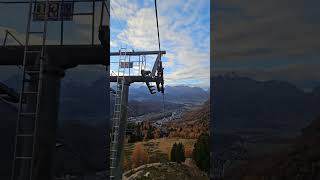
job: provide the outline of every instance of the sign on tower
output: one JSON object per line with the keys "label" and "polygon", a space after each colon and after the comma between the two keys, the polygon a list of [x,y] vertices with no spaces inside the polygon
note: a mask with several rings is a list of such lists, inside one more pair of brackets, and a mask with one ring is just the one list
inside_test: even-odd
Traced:
{"label": "sign on tower", "polygon": [[[49,1],[51,2],[48,2],[48,21],[60,21],[62,20],[67,21],[71,21],[73,20],[73,16],[74,6],[73,2]],[[33,22],[34,21],[44,21],[45,19],[46,2],[44,1],[42,2],[36,2],[34,8]]]}

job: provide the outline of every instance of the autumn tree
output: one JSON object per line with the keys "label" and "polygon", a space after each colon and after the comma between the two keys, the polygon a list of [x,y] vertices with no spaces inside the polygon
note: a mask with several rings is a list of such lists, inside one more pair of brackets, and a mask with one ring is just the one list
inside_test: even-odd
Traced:
{"label": "autumn tree", "polygon": [[154,139],[158,139],[161,138],[161,130],[160,129],[156,129],[154,132]]}
{"label": "autumn tree", "polygon": [[154,138],[153,129],[154,128],[149,127],[149,129],[147,131],[146,139],[149,140],[149,139],[153,139]]}
{"label": "autumn tree", "polygon": [[138,167],[140,166],[148,163],[149,159],[148,153],[145,151],[142,145],[142,144],[138,143],[140,144],[136,144],[134,150],[132,154],[132,162],[134,167]]}
{"label": "autumn tree", "polygon": [[128,143],[133,143],[138,142],[143,140],[143,134],[141,130],[141,124],[137,124],[135,125],[135,124],[130,126],[132,127],[130,128],[134,129],[134,132],[130,134],[128,139]]}
{"label": "autumn tree", "polygon": [[192,158],[193,149],[191,148],[186,148],[185,151],[185,157],[188,158]]}
{"label": "autumn tree", "polygon": [[128,170],[131,169],[129,161],[125,158],[123,162],[123,167],[126,172]]}

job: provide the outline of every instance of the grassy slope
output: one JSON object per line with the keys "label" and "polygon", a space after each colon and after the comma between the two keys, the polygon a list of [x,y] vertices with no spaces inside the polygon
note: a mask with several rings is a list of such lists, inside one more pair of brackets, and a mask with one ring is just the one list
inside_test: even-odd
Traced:
{"label": "grassy slope", "polygon": [[[158,162],[168,162],[168,154],[171,150],[172,146],[175,142],[180,142],[184,145],[185,149],[185,150],[189,150],[189,151],[193,149],[193,146],[196,141],[196,139],[188,139],[168,138],[163,138],[159,139],[155,139],[147,141],[134,143],[126,143],[124,149],[125,157],[130,167],[131,163],[131,155],[136,144],[142,144],[145,150],[148,152],[149,156],[149,163]],[[129,170],[131,168],[125,168],[125,170]]]}

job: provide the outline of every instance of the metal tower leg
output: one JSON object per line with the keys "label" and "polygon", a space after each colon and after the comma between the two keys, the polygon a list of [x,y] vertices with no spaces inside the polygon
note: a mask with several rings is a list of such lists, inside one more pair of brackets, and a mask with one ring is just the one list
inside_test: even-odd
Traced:
{"label": "metal tower leg", "polygon": [[123,169],[123,164],[122,164],[124,156],[123,152],[124,146],[125,135],[127,124],[127,113],[128,101],[129,89],[130,83],[126,81],[124,83],[122,95],[121,112],[121,116],[120,121],[118,141],[117,154],[117,165],[115,169],[114,170],[115,178],[113,179],[122,179]]}
{"label": "metal tower leg", "polygon": [[[45,18],[42,29],[39,31],[35,31],[32,28],[32,13],[34,3],[35,5],[35,0],[29,0],[29,10],[26,34],[26,40],[24,46],[23,71],[22,85],[21,87],[19,105],[18,116],[16,126],[15,147],[11,180],[33,180],[33,175],[35,140],[37,134],[40,103],[39,99],[40,97],[42,79],[43,63],[44,59],[47,29],[47,20],[48,0],[46,0]],[[42,46],[38,49],[30,49],[29,41],[32,34],[42,35]],[[27,89],[28,84],[32,88]],[[26,102],[31,106],[24,105]]]}
{"label": "metal tower leg", "polygon": [[126,88],[125,87],[125,77],[126,67],[122,67],[122,62],[126,62],[127,54],[126,48],[121,48],[120,50],[120,54],[118,70],[117,81],[117,85],[115,97],[115,102],[113,115],[112,122],[111,140],[110,147],[110,180],[118,179],[120,178],[121,179],[120,171],[121,161],[120,162],[121,154],[121,150],[122,144],[124,139],[123,138],[125,130],[123,131],[123,127],[125,129],[125,124],[123,124],[122,120],[127,117],[126,116],[126,107],[124,107],[124,102],[127,101],[127,94],[125,98],[123,93]]}

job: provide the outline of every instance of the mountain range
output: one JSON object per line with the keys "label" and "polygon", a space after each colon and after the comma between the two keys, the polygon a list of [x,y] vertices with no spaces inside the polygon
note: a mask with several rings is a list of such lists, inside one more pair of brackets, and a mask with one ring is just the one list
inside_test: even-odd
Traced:
{"label": "mountain range", "polygon": [[[181,86],[165,86],[165,92],[164,97],[165,101],[170,102],[181,104],[182,103],[196,103],[200,104],[207,100],[209,96],[209,92],[203,89],[198,87],[193,87],[185,86],[179,85]],[[153,100],[162,101],[162,97],[161,93],[159,93],[152,95],[150,93],[146,86],[139,86],[141,87],[131,88],[129,94],[130,100],[135,100],[139,101],[148,100]]]}
{"label": "mountain range", "polygon": [[[310,92],[306,92],[290,83],[283,81],[272,80],[268,81],[258,81],[245,77],[233,75],[226,75],[213,77],[213,99],[214,127],[218,130],[229,128],[281,128],[287,131],[295,131],[307,125],[313,118],[319,114],[317,108],[320,104],[320,85]],[[81,84],[70,81],[65,81],[62,83],[60,103],[60,119],[88,119],[88,121],[105,121],[108,103],[108,98],[106,94],[106,80],[102,78],[91,84]],[[146,86],[131,86],[129,92],[129,115],[140,115],[149,112],[161,112],[163,107],[162,102],[162,95],[159,93],[151,95]],[[178,86],[166,86],[164,98],[167,109],[181,108],[181,104],[200,104],[206,101],[209,97],[209,92],[198,87]],[[16,88],[17,82],[17,78],[12,77],[5,82],[12,88]]]}
{"label": "mountain range", "polygon": [[246,77],[232,76],[216,76],[213,80],[213,112],[214,118],[213,122],[214,128],[218,131],[223,129],[242,128],[265,128],[281,130],[285,133],[296,132],[303,127],[307,126],[307,124],[319,114],[318,108],[320,104],[320,87],[316,88],[311,92],[306,92],[287,82],[274,80],[266,81],[257,81]]}
{"label": "mountain range", "polygon": [[[88,117],[92,118],[101,117],[105,117],[107,105],[106,86],[106,79],[101,79],[96,81],[90,85],[76,84],[72,82],[64,83],[61,90],[61,108],[60,114],[67,118],[84,118]],[[151,95],[146,86],[135,87],[133,85],[129,90],[129,115],[140,115],[153,112],[161,112],[163,108],[163,98],[160,92],[152,95]],[[172,109],[177,108],[186,103],[197,104],[201,103],[208,99],[210,93],[200,88],[184,86],[166,86],[164,98],[166,108]],[[112,97],[111,96],[110,107],[112,107],[113,103]]]}

